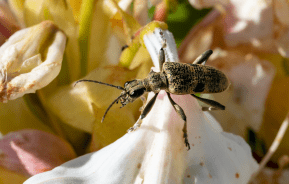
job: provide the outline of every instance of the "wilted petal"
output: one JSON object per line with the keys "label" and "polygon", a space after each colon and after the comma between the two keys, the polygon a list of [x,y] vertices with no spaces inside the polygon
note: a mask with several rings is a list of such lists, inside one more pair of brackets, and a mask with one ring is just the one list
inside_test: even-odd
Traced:
{"label": "wilted petal", "polygon": [[53,169],[55,167],[76,157],[76,155],[72,148],[67,142],[52,134],[37,130],[21,130],[21,131],[9,133],[0,140],[0,148],[1,152],[0,163],[1,166],[15,172],[29,176],[33,175],[49,170]]}
{"label": "wilted petal", "polygon": [[0,49],[0,68],[1,72],[0,77],[0,101],[4,102],[18,98],[28,93],[33,93],[37,90],[42,88],[49,84],[58,74],[60,70],[66,41],[66,37],[51,21],[46,21],[38,25],[19,31],[12,36],[10,38]]}

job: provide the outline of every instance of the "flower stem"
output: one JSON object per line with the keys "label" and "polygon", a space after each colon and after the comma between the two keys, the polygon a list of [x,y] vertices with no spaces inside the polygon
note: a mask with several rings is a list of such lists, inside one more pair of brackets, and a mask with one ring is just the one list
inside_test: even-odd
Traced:
{"label": "flower stem", "polygon": [[78,40],[80,48],[81,58],[81,77],[85,76],[87,72],[88,57],[89,45],[89,40],[91,24],[92,20],[93,10],[95,8],[96,0],[83,0],[82,2],[80,15],[79,30],[79,36]]}

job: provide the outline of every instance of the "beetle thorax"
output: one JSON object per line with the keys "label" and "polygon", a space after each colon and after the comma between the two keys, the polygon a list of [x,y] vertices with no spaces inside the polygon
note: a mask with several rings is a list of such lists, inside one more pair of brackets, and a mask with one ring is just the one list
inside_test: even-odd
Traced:
{"label": "beetle thorax", "polygon": [[161,72],[157,72],[151,71],[148,75],[143,81],[143,84],[146,89],[147,92],[154,91],[152,92],[158,93],[160,90],[168,88],[167,87],[167,83],[165,75]]}

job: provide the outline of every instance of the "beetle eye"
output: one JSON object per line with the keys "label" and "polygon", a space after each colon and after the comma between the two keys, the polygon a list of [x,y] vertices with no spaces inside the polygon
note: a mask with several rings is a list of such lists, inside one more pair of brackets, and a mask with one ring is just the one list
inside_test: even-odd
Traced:
{"label": "beetle eye", "polygon": [[125,86],[134,81],[135,81],[137,80],[133,80],[125,82],[124,86]]}
{"label": "beetle eye", "polygon": [[131,92],[130,96],[136,98],[140,97],[145,91],[145,89],[143,88],[139,89],[136,90]]}

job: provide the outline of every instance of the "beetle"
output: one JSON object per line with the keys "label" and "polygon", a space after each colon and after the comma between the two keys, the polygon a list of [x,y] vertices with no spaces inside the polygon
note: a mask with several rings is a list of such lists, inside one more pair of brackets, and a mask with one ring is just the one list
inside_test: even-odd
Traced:
{"label": "beetle", "polygon": [[76,81],[75,85],[80,82],[92,82],[105,85],[119,89],[123,91],[109,106],[105,112],[101,121],[103,121],[107,113],[114,103],[118,103],[120,101],[123,107],[127,104],[134,101],[146,92],[155,92],[154,96],[143,109],[140,116],[140,122],[138,122],[128,131],[133,131],[140,127],[142,121],[151,110],[161,89],[165,90],[170,102],[179,116],[181,117],[184,122],[183,130],[183,136],[186,147],[190,149],[187,133],[187,125],[186,116],[182,108],[178,104],[174,102],[170,95],[171,94],[179,95],[190,94],[194,97],[211,106],[207,107],[202,107],[202,111],[225,110],[225,106],[215,101],[196,96],[195,93],[217,93],[225,91],[229,85],[229,81],[225,74],[216,68],[209,66],[205,66],[205,63],[213,52],[212,50],[207,50],[193,62],[193,64],[180,63],[176,62],[165,62],[165,43],[159,51],[159,62],[160,72],[155,72],[151,70],[145,79],[136,79],[125,83],[123,87],[105,83],[99,81],[83,79]]}

